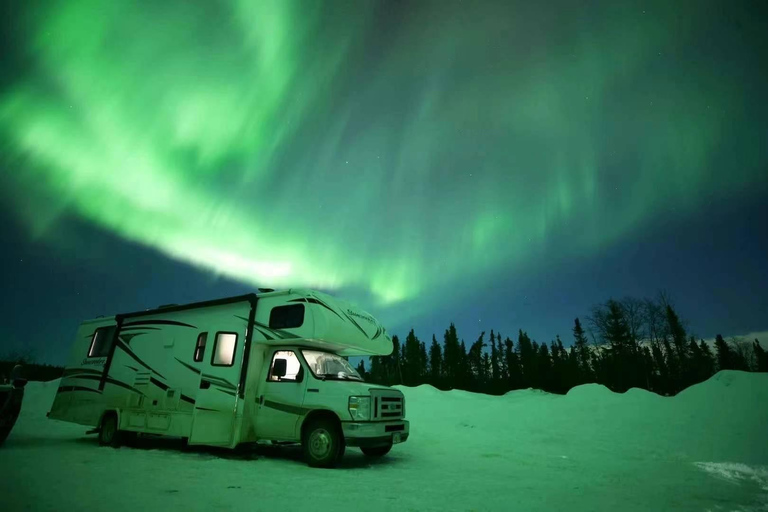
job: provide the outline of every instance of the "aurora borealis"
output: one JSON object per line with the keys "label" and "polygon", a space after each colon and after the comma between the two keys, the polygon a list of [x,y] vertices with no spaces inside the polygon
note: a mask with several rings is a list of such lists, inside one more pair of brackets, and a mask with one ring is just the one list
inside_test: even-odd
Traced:
{"label": "aurora borealis", "polygon": [[5,7],[4,66],[0,105],[0,158],[5,218],[22,227],[30,243],[49,243],[53,255],[74,251],[64,240],[68,218],[157,252],[165,258],[253,287],[310,286],[348,295],[394,322],[414,321],[433,308],[461,307],[452,289],[472,283],[469,297],[480,297],[484,286],[518,275],[554,271],[570,258],[592,261],[656,227],[710,214],[715,203],[758,201],[767,191],[767,51],[760,44],[766,20],[747,3],[695,2],[361,2],[252,1],[214,2],[111,2],[71,0]]}

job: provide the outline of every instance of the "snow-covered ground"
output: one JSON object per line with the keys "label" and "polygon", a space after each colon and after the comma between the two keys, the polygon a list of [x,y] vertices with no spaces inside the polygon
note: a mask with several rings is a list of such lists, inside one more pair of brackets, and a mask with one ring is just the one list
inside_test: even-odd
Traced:
{"label": "snow-covered ground", "polygon": [[59,381],[29,384],[19,422],[0,451],[0,511],[31,510],[217,510],[509,510],[702,511],[768,510],[768,374],[753,374],[727,371],[672,398],[664,398],[636,389],[619,396],[598,385],[579,386],[563,397],[526,389],[497,398],[460,391],[442,392],[428,386],[404,389],[412,437],[381,460],[372,462],[351,448],[337,470],[309,469],[295,449],[260,449],[250,455],[211,450],[182,451],[175,441],[145,441],[136,448],[100,448],[94,436],[84,436],[84,427],[45,419]]}

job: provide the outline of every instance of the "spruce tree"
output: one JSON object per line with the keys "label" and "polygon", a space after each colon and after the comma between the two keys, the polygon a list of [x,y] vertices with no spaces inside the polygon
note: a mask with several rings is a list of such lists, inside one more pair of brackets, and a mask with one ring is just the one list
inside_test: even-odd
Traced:
{"label": "spruce tree", "polygon": [[424,384],[428,378],[429,374],[429,370],[428,366],[429,362],[426,349],[426,346],[424,342],[420,342],[419,347],[419,375],[418,384]]}
{"label": "spruce tree", "polygon": [[583,328],[578,317],[576,318],[573,330],[574,340],[574,348],[576,352],[576,357],[578,362],[579,374],[578,384],[593,382],[593,374],[591,364],[591,354],[588,342]]}
{"label": "spruce tree", "polygon": [[403,348],[403,356],[401,362],[403,371],[404,385],[413,386],[420,383],[422,366],[420,347],[421,344],[412,328],[406,338]]}
{"label": "spruce tree", "polygon": [[668,331],[672,339],[672,344],[674,348],[675,362],[675,373],[673,376],[675,387],[675,391],[678,392],[686,386],[686,378],[689,373],[689,363],[688,344],[686,338],[686,332],[681,323],[677,314],[671,305],[667,304],[665,312],[666,316]]}
{"label": "spruce tree", "polygon": [[470,373],[472,377],[473,383],[472,391],[478,391],[484,384],[485,378],[483,374],[482,362],[483,356],[483,349],[485,345],[484,340],[484,332],[482,332],[478,338],[470,347],[468,356]]}
{"label": "spruce tree", "polygon": [[464,340],[462,339],[459,346],[459,365],[456,386],[460,389],[464,389],[466,390],[470,388],[470,383],[471,373],[468,354]]}
{"label": "spruce tree", "polygon": [[441,347],[433,333],[433,338],[429,353],[430,361],[429,365],[431,384],[439,388],[441,387],[441,378],[443,370],[443,359]]}
{"label": "spruce tree", "polygon": [[702,368],[701,373],[703,380],[709,379],[715,372],[715,359],[708,344],[702,339],[699,345],[699,352],[701,355],[701,364]]}
{"label": "spruce tree", "polygon": [[530,339],[527,334],[520,330],[519,329],[518,341],[516,349],[519,360],[521,372],[520,387],[524,388],[533,387],[535,378],[535,367],[535,353]]}
{"label": "spruce tree", "polygon": [[501,392],[508,390],[509,375],[509,371],[507,359],[505,355],[505,348],[500,333],[497,333],[497,353],[499,368],[499,380],[498,387]]}
{"label": "spruce tree", "polygon": [[726,370],[733,369],[733,356],[731,348],[725,341],[721,335],[717,333],[715,342],[716,354],[718,370]]}
{"label": "spruce tree", "polygon": [[373,383],[382,384],[386,384],[386,380],[383,368],[382,362],[383,356],[372,356],[370,359],[370,366],[371,368],[369,373],[368,380]]}
{"label": "spruce tree", "polygon": [[460,379],[460,371],[462,363],[458,337],[455,326],[452,322],[449,327],[445,332],[444,337],[444,354],[443,358],[444,366],[443,373],[446,384],[449,389],[456,388]]}
{"label": "spruce tree", "polygon": [[403,380],[401,364],[400,343],[397,335],[392,336],[393,348],[393,353],[389,356],[388,367],[388,385],[398,384],[402,384]]}
{"label": "spruce tree", "polygon": [[489,353],[485,351],[482,356],[481,371],[481,376],[478,389],[481,392],[485,393],[494,394],[494,391],[491,386],[491,381],[492,367]]}
{"label": "spruce tree", "polygon": [[[496,338],[493,330],[491,330],[490,341],[491,339],[491,359],[490,363],[491,367],[491,384],[490,388],[495,392],[500,381],[501,366],[500,363],[499,351],[497,347]],[[500,337],[499,339],[499,346],[500,344]]]}
{"label": "spruce tree", "polygon": [[549,392],[553,392],[553,376],[552,361],[549,350],[546,343],[542,343],[538,349],[537,364],[539,383],[540,383],[539,388]]}
{"label": "spruce tree", "polygon": [[366,371],[365,366],[364,360],[361,359],[356,369],[357,371],[364,380],[368,380],[368,376]]}
{"label": "spruce tree", "polygon": [[753,343],[753,348],[755,356],[756,362],[756,372],[768,372],[768,355],[762,347],[758,339],[755,339]]}
{"label": "spruce tree", "polygon": [[519,360],[513,341],[507,337],[504,342],[504,357],[507,370],[507,384],[505,388],[507,390],[520,389],[522,386],[522,378]]}

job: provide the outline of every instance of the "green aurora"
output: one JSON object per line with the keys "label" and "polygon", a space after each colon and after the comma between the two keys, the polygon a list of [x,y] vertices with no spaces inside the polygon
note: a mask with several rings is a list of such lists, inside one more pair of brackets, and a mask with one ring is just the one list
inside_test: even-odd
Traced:
{"label": "green aurora", "polygon": [[[2,194],[34,238],[53,240],[62,218],[73,216],[173,258],[249,284],[274,287],[306,286],[345,291],[381,307],[413,305],[414,298],[432,297],[444,303],[447,291],[461,280],[487,282],[499,274],[534,268],[556,240],[560,255],[590,255],[619,242],[651,223],[703,210],[714,195],[746,196],[765,185],[760,133],[735,138],[732,127],[740,125],[751,107],[738,55],[716,68],[707,61],[729,50],[702,45],[720,14],[716,2],[608,3],[587,9],[566,1],[557,9],[521,2],[348,2],[336,3],[273,1],[201,2],[72,1],[43,3],[20,16],[17,45],[24,64],[0,97],[0,148],[9,186]],[[741,31],[751,35],[760,27],[745,21]]]}

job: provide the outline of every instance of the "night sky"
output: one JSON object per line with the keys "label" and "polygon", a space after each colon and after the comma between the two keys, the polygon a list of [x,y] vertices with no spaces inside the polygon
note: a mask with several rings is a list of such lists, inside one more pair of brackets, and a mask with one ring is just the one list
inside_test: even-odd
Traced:
{"label": "night sky", "polygon": [[427,342],[454,321],[466,341],[491,328],[510,336],[521,327],[540,342],[560,334],[568,345],[573,319],[609,297],[650,296],[665,288],[697,337],[768,331],[768,16],[761,2],[683,1],[613,2],[441,1],[321,2],[257,1],[209,2],[69,2],[5,2],[2,8],[2,71],[0,75],[0,290],[0,351],[32,349],[40,360],[63,364],[77,324],[85,318],[250,292],[257,287],[313,287],[353,300],[384,322],[390,333],[404,335],[411,326]]}

